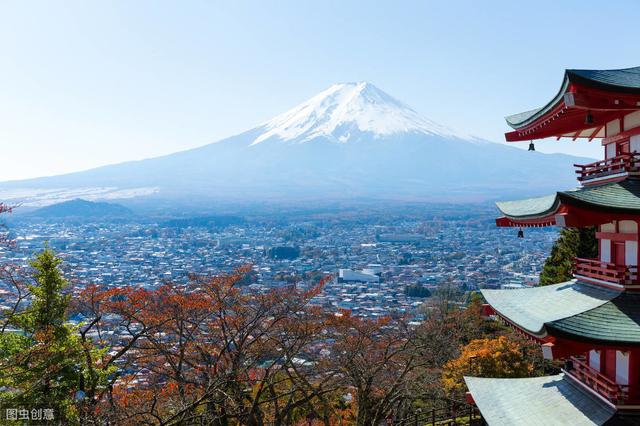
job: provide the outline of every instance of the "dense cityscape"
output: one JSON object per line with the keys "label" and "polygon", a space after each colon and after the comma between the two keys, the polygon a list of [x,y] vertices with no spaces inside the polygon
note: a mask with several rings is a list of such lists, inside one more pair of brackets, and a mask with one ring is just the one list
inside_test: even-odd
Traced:
{"label": "dense cityscape", "polygon": [[322,293],[313,300],[329,309],[348,309],[362,316],[377,316],[397,312],[416,314],[424,300],[408,289],[427,289],[429,294],[444,286],[465,292],[481,288],[518,288],[534,284],[556,234],[556,230],[532,230],[526,232],[525,238],[518,238],[515,231],[495,228],[493,211],[489,208],[466,214],[464,207],[427,207],[423,211],[382,215],[367,213],[317,213],[274,218],[269,216],[220,216],[172,220],[156,220],[144,219],[116,221],[58,220],[16,220],[11,226],[11,235],[17,244],[4,250],[3,257],[7,262],[25,265],[33,255],[47,245],[55,250],[64,260],[64,268],[77,293],[89,283],[110,287],[129,286],[153,288],[167,282],[184,284],[190,275],[209,276],[231,272],[242,265],[251,264],[254,271],[248,275],[246,284],[252,291],[266,291],[271,288],[289,285],[307,286],[326,276],[330,277]]}

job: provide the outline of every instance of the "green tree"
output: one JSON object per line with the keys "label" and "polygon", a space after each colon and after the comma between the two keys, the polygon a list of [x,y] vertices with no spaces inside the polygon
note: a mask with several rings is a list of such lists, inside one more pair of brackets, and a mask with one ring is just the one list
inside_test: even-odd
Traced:
{"label": "green tree", "polygon": [[598,246],[595,234],[595,227],[588,227],[584,228],[563,228],[560,232],[560,234],[553,246],[549,257],[545,261],[540,277],[540,285],[549,285],[564,282],[572,279],[573,258],[577,257],[586,258],[595,258],[598,254]]}
{"label": "green tree", "polygon": [[8,322],[15,330],[5,331],[0,336],[0,399],[4,403],[2,408],[53,409],[55,421],[62,424],[73,424],[75,418],[74,393],[81,379],[81,348],[80,343],[71,326],[67,324],[65,312],[70,298],[62,292],[68,283],[64,278],[59,268],[61,261],[50,249],[44,249],[31,264],[33,271],[33,281],[27,286],[32,296],[31,304],[16,312],[12,312]]}

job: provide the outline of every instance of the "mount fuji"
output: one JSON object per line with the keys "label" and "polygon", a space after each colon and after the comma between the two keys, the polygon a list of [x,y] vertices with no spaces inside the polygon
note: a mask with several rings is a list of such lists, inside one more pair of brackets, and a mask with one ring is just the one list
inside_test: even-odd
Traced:
{"label": "mount fuji", "polygon": [[478,201],[544,193],[577,185],[571,164],[588,160],[564,155],[530,152],[477,138],[435,123],[371,84],[360,82],[336,84],[292,109],[241,134],[194,149],[156,158],[101,167],[87,171],[50,177],[0,183],[0,200],[40,205],[80,198],[95,200],[131,198],[153,200],[251,201],[302,200],[387,199],[414,201]]}

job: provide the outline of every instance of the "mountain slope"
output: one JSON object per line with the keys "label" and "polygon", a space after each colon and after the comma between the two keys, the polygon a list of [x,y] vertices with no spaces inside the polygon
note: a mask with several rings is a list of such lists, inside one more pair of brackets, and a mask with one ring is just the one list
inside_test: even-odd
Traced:
{"label": "mountain slope", "polygon": [[133,214],[131,210],[123,206],[117,204],[102,202],[93,202],[81,199],[74,199],[68,201],[47,206],[39,209],[31,213],[30,216],[35,216],[45,218],[65,218],[69,217],[86,218],[108,217],[112,218],[117,217],[127,217]]}
{"label": "mountain slope", "polygon": [[170,200],[199,198],[204,202],[215,200],[279,200],[364,198],[448,201],[471,201],[537,194],[576,186],[572,163],[587,161],[564,155],[552,155],[526,151],[473,138],[432,122],[369,83],[346,83],[335,85],[298,106],[249,131],[199,148],[151,159],[103,167],[79,173],[0,184],[0,199],[7,199],[6,194],[22,194],[23,200],[43,202],[52,194],[59,200],[67,193],[93,194],[92,199],[142,197]]}
{"label": "mountain slope", "polygon": [[271,139],[286,141],[306,142],[321,137],[345,143],[354,140],[354,136],[363,133],[376,137],[413,132],[446,137],[457,136],[455,132],[422,117],[411,108],[395,99],[368,82],[336,84],[305,102],[261,125],[263,132],[254,141],[252,145]]}

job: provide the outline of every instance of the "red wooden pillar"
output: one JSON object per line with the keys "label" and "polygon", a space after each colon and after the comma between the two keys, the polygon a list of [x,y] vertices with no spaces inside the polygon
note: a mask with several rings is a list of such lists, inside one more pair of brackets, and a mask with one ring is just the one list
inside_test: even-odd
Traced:
{"label": "red wooden pillar", "polygon": [[637,400],[640,395],[640,388],[639,390],[640,382],[640,350],[634,349],[630,350],[629,371],[629,375],[630,397]]}
{"label": "red wooden pillar", "polygon": [[604,368],[601,369],[601,372],[608,378],[615,382],[616,378],[616,351],[613,349],[607,349],[603,350],[604,354]]}

